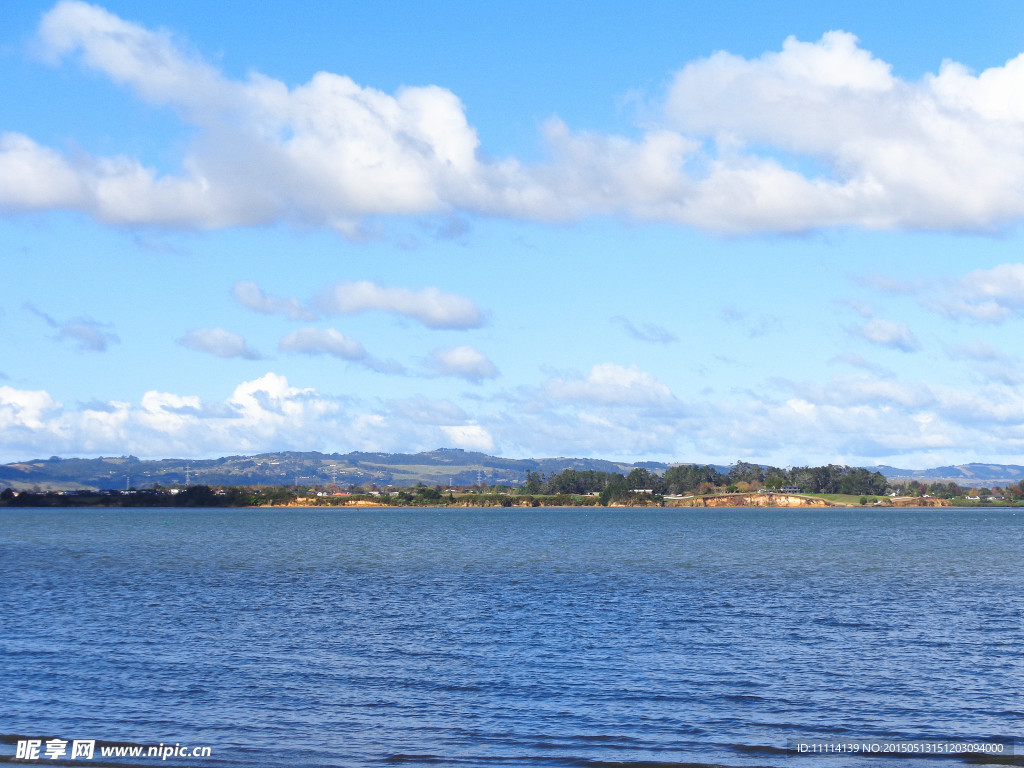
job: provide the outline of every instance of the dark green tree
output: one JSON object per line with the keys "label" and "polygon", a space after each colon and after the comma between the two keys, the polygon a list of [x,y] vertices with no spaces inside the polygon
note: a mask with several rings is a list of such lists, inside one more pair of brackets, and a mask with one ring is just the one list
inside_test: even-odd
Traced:
{"label": "dark green tree", "polygon": [[666,492],[672,494],[692,493],[703,483],[709,483],[713,485],[721,485],[726,480],[723,475],[709,465],[679,465],[669,468],[666,472],[663,479]]}

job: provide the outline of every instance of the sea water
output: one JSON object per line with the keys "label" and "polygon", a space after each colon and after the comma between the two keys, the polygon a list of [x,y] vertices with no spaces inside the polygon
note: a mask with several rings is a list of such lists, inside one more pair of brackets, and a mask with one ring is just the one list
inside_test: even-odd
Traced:
{"label": "sea water", "polygon": [[[655,766],[686,765],[843,767],[848,766],[966,764],[954,744],[999,742],[1004,762],[1024,721],[1024,512],[1008,509],[881,510],[877,509],[279,509],[0,510],[0,761],[14,757],[19,741],[96,741],[93,764],[207,766],[480,766]],[[835,745],[946,743],[945,757],[867,758]],[[179,746],[170,758],[100,756],[100,748]],[[35,764],[89,765],[68,752]],[[812,741],[834,745],[817,754],[797,751]],[[209,747],[209,756],[190,757],[194,747]]]}

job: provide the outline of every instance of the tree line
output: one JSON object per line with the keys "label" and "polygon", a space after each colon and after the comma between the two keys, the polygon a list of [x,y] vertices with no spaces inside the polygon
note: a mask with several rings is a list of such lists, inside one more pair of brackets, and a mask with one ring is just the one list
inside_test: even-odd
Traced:
{"label": "tree line", "polygon": [[662,476],[643,468],[634,468],[628,475],[590,470],[583,471],[568,469],[546,478],[538,472],[529,472],[520,492],[533,495],[575,494],[581,495],[598,493],[603,503],[619,500],[636,492],[648,492],[656,496],[698,494],[722,492],[750,492],[765,488],[771,490],[794,488],[807,493],[884,495],[888,488],[888,480],[880,473],[861,468],[833,464],[815,467],[782,468],[738,462],[723,472],[711,465],[680,465],[669,468]]}
{"label": "tree line", "polygon": [[916,480],[891,484],[881,473],[843,465],[782,468],[739,462],[727,468],[695,464],[672,466],[661,475],[639,466],[626,474],[605,471],[568,469],[546,476],[538,471],[529,471],[522,486],[497,485],[465,487],[429,486],[419,483],[412,487],[379,489],[350,485],[344,494],[280,486],[264,487],[195,485],[180,489],[154,488],[125,491],[15,492],[9,488],[0,493],[0,506],[114,506],[217,507],[261,506],[306,503],[333,505],[359,500],[381,502],[397,506],[444,506],[454,504],[472,505],[498,503],[504,506],[527,504],[554,505],[627,503],[660,503],[663,497],[792,489],[796,492],[880,496],[891,490],[902,496],[932,496],[942,498],[978,497],[982,501],[1001,498],[1009,502],[1024,502],[1024,481],[1001,489],[965,487],[953,482],[922,483]]}

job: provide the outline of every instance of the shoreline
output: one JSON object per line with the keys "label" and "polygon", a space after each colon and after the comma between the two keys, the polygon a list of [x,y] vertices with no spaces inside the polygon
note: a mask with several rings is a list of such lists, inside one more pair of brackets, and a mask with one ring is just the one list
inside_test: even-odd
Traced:
{"label": "shoreline", "polygon": [[106,498],[88,503],[46,497],[30,502],[0,505],[0,511],[7,509],[283,509],[372,509],[376,508],[405,509],[492,509],[587,508],[646,509],[653,508],[676,509],[736,509],[740,508],[787,509],[882,509],[905,508],[961,508],[965,509],[1017,507],[1021,505],[1001,503],[957,504],[947,499],[911,497],[886,497],[884,502],[860,503],[836,501],[815,497],[766,498],[770,494],[728,494],[659,501],[597,503],[592,499],[526,499],[510,501],[506,499],[461,500],[444,503],[397,503],[391,500],[333,500],[326,502],[308,498],[250,504],[196,504],[134,503],[131,498]]}

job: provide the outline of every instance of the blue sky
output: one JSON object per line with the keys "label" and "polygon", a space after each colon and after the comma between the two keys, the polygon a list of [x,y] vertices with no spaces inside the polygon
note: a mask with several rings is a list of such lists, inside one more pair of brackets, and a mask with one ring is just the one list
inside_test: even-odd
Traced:
{"label": "blue sky", "polygon": [[912,468],[973,461],[1024,463],[1024,353],[1020,342],[1024,295],[1020,221],[1024,208],[1024,7],[1013,3],[833,4],[466,2],[248,4],[183,2],[8,3],[0,41],[0,235],[4,269],[0,314],[0,461],[55,455],[213,456],[285,449],[414,451],[456,446],[509,456],[578,456],[675,461],[888,464]]}

